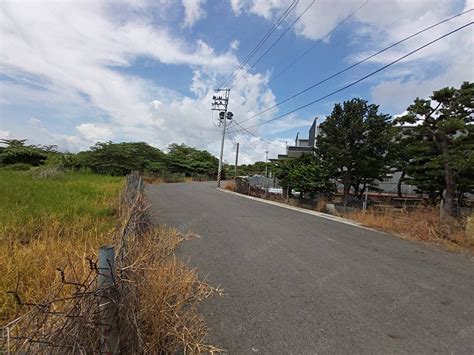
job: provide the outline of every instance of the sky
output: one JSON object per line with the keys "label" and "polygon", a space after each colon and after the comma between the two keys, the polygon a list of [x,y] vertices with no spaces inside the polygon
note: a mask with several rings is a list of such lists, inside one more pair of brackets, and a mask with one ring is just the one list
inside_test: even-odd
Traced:
{"label": "sky", "polygon": [[230,78],[226,86],[230,88],[229,110],[235,114],[225,141],[224,161],[234,162],[236,142],[240,143],[239,160],[244,163],[264,160],[266,149],[270,159],[284,153],[287,141],[290,145],[298,132],[305,138],[314,117],[321,123],[336,103],[358,97],[380,106],[381,113],[400,115],[416,97],[427,97],[435,90],[447,86],[459,87],[463,81],[474,81],[474,26],[470,26],[426,48],[350,88],[277,120],[240,132],[237,123],[250,127],[283,114],[345,86],[424,44],[474,20],[474,11],[449,21],[391,49],[279,106],[251,119],[247,119],[301,90],[419,30],[458,13],[474,8],[474,0],[407,0],[295,0],[294,8],[244,67],[236,70],[294,0],[164,0],[106,1],[102,0],[48,1],[0,0],[0,139],[26,138],[30,144],[57,144],[60,150],[74,152],[87,149],[97,141],[143,141],[163,150],[171,143],[182,143],[219,154],[221,135],[217,114],[211,111],[213,91]]}

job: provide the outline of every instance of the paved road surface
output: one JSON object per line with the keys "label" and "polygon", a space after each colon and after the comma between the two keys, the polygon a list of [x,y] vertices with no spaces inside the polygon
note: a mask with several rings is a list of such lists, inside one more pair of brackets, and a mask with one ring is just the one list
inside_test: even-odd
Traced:
{"label": "paved road surface", "polygon": [[222,285],[227,295],[206,300],[202,309],[210,329],[210,342],[226,349],[230,354],[240,354],[389,353],[474,353],[474,262],[472,258],[453,254],[383,234],[251,200],[216,190],[210,183],[182,183],[146,187],[153,206],[156,222],[174,226],[185,232],[191,230],[203,238],[184,242],[178,253],[214,285]]}

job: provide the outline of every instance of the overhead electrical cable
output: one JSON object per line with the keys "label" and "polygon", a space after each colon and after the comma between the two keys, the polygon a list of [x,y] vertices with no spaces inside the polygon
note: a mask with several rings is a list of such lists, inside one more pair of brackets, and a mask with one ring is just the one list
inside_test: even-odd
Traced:
{"label": "overhead electrical cable", "polygon": [[447,33],[423,45],[396,59],[374,71],[334,91],[296,108],[283,114],[273,118],[245,128],[246,129],[257,127],[285,117],[293,113],[302,109],[310,106],[346,89],[351,87],[382,71],[391,66],[414,54],[427,47],[441,40],[474,24],[472,21]]}
{"label": "overhead electrical cable", "polygon": [[364,7],[365,7],[370,0],[366,0],[366,1],[351,13],[347,16],[328,32],[324,36],[319,39],[295,59],[284,68],[272,77],[267,84],[267,85],[274,81],[304,57],[310,52],[318,45],[320,41],[324,41],[328,37],[348,20],[360,11]]}
{"label": "overhead electrical cable", "polygon": [[434,24],[422,29],[394,43],[363,59],[337,72],[302,90],[269,107],[266,108],[259,112],[254,114],[240,122],[241,124],[261,115],[287,102],[332,79],[363,63],[398,45],[416,36],[453,19],[460,16],[473,11],[474,9],[470,9],[463,12],[457,14]]}
{"label": "overhead electrical cable", "polygon": [[234,124],[235,124],[240,127],[240,130],[231,132],[229,133],[241,133],[244,131],[256,138],[268,144],[280,147],[280,145],[273,143],[260,137],[252,132],[246,128],[242,126],[236,121],[234,119]]}
{"label": "overhead electrical cable", "polygon": [[277,20],[267,32],[265,35],[257,44],[248,54],[243,61],[230,75],[219,87],[224,87],[227,83],[233,79],[237,72],[241,70],[256,53],[280,25],[296,7],[300,0],[293,0],[293,1]]}
{"label": "overhead electrical cable", "polygon": [[[295,20],[283,31],[280,35],[267,49],[252,65],[244,70],[247,73],[258,64],[261,60],[285,35],[307,12],[314,4],[316,0],[312,0],[311,2]],[[242,76],[236,80],[233,84],[235,85],[242,77]]]}

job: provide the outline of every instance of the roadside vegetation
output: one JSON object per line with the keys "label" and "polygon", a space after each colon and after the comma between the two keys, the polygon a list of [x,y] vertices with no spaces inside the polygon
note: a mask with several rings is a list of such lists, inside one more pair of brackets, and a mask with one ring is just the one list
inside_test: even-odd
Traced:
{"label": "roadside vegetation", "polygon": [[2,324],[10,319],[18,309],[18,305],[13,296],[6,292],[17,290],[25,300],[40,300],[54,282],[58,280],[57,268],[61,268],[70,263],[76,266],[75,272],[80,275],[88,270],[85,256],[94,255],[100,245],[110,242],[117,220],[118,197],[123,184],[122,178],[77,172],[62,172],[42,179],[40,171],[12,171],[0,169],[0,228],[0,314]]}
{"label": "roadside vegetation", "polygon": [[399,211],[391,209],[383,210],[379,210],[369,209],[367,212],[359,211],[343,215],[343,216],[354,220],[367,227],[395,234],[404,239],[421,241],[426,243],[440,246],[451,251],[465,251],[474,255],[474,238],[468,238],[464,219],[448,218],[440,218],[438,209],[431,207],[420,207],[413,211]]}
{"label": "roadside vegetation", "polygon": [[[97,251],[101,245],[114,244],[130,220],[129,210],[120,197],[124,184],[123,177],[101,175],[88,172],[69,171],[50,167],[43,167],[22,171],[0,169],[0,258],[0,325],[5,325],[34,308],[19,303],[38,304],[50,301],[53,294],[56,299],[64,297],[65,301],[55,303],[54,310],[59,314],[67,314],[75,300],[66,300],[78,290],[72,286],[62,287],[62,279],[58,269],[63,270],[67,280],[80,284],[90,277],[90,260],[97,260]],[[185,239],[191,238],[170,228],[150,226],[143,230],[139,228],[128,236],[127,260],[127,281],[134,290],[123,300],[127,304],[121,316],[134,321],[127,321],[122,335],[127,349],[140,349],[139,352],[162,353],[188,352],[192,353],[219,351],[206,342],[207,329],[197,307],[202,300],[222,291],[212,287],[197,277],[197,271],[190,268],[174,256],[175,249]],[[40,329],[55,329],[61,324],[58,317],[47,317],[34,328],[35,319],[32,315],[33,324],[28,318],[16,324],[11,333],[29,337]],[[92,350],[98,345],[97,331],[90,327],[82,328],[78,322],[73,334],[67,334],[67,338],[76,337],[78,343],[92,344]],[[141,199],[139,213],[149,226],[146,200]],[[0,337],[0,352],[6,350]],[[53,338],[52,343],[61,342],[61,339]],[[35,349],[42,351],[40,343]],[[94,317],[86,312],[83,316]]]}
{"label": "roadside vegetation", "polygon": [[[66,300],[53,303],[56,314],[69,314],[75,301],[66,301],[78,290],[70,284],[65,286],[60,269],[69,283],[83,284],[91,275],[91,260],[96,260],[99,247],[106,244],[114,244],[131,218],[120,194],[125,185],[123,176],[133,171],[140,171],[148,182],[173,182],[214,179],[217,172],[217,159],[207,152],[183,145],[171,144],[165,153],[145,143],[97,143],[88,150],[74,154],[59,152],[56,146],[41,146],[29,145],[26,140],[11,139],[1,141],[0,152],[0,277],[0,326],[10,325],[11,334],[33,338],[40,328],[47,338],[45,343],[31,341],[29,345],[41,353],[42,345],[73,342],[93,352],[97,349],[99,326],[82,328],[79,322],[62,337],[59,317],[46,317],[39,323],[34,312],[42,309],[30,305],[48,303],[53,298]],[[127,294],[126,303],[124,341],[131,352],[170,353],[182,352],[192,353],[218,350],[205,343],[207,329],[196,307],[204,299],[220,291],[197,278],[197,272],[175,258],[174,250],[186,236],[168,228],[150,228],[135,233],[131,238],[127,254],[132,262],[126,267],[133,290]],[[94,322],[95,316],[86,312],[82,318]],[[0,337],[0,352],[6,351],[5,344]],[[141,214],[146,218],[146,203],[144,199]],[[94,312],[95,308],[88,306],[80,309]],[[17,341],[9,346],[19,346]]]}
{"label": "roadside vegetation", "polygon": [[206,151],[183,145],[173,144],[169,145],[166,152],[151,146],[143,142],[125,142],[121,143],[99,142],[94,145],[88,150],[76,153],[58,152],[57,146],[51,145],[40,146],[36,145],[29,145],[25,139],[5,139],[0,141],[0,167],[16,171],[29,170],[35,167],[48,167],[61,170],[86,171],[104,175],[117,176],[124,176],[133,171],[139,171],[151,181],[178,182],[189,180],[212,180],[216,178],[218,167],[218,159]]}

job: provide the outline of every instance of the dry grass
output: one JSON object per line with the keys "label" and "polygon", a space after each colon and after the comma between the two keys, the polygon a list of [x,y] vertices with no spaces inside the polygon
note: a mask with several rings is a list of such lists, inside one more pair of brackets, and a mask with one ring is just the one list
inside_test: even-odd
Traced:
{"label": "dry grass", "polygon": [[17,289],[22,298],[29,301],[41,299],[59,278],[56,268],[63,268],[67,265],[74,265],[74,271],[79,277],[90,271],[85,256],[94,255],[99,246],[111,240],[117,218],[115,214],[118,202],[118,196],[123,179],[89,174],[65,174],[62,178],[48,179],[38,179],[25,172],[0,171],[0,260],[0,324],[5,323],[13,317],[18,309],[18,305],[8,291]]}
{"label": "dry grass", "polygon": [[467,238],[465,234],[465,228],[462,222],[453,218],[440,219],[438,209],[426,208],[421,208],[413,212],[404,211],[380,210],[382,211],[369,210],[366,212],[359,211],[345,216],[349,218],[358,221],[364,226],[396,234],[406,239],[422,241],[443,246],[449,250],[465,250],[469,252],[474,252],[474,243]]}
{"label": "dry grass", "polygon": [[[47,179],[34,183],[30,175],[10,176],[10,191],[16,186],[15,181],[20,180],[21,189],[35,189],[40,194],[31,193],[23,200],[21,195],[10,193],[23,202],[9,212],[2,211],[0,217],[10,222],[2,230],[0,269],[2,276],[1,282],[2,318],[3,323],[16,319],[9,327],[9,334],[30,339],[26,347],[23,340],[8,343],[11,350],[20,349],[43,354],[54,352],[87,353],[96,352],[99,341],[99,332],[96,318],[99,304],[95,289],[95,282],[91,282],[91,263],[85,258],[95,255],[99,245],[115,242],[117,251],[118,278],[114,286],[118,291],[119,318],[117,324],[120,334],[120,350],[125,353],[188,353],[217,352],[221,350],[206,343],[207,328],[197,309],[199,302],[221,291],[198,279],[196,270],[191,269],[174,256],[174,251],[181,241],[190,238],[168,228],[154,228],[149,221],[147,211],[148,205],[142,194],[136,198],[132,208],[127,207],[125,194],[119,199],[119,190],[123,185],[122,180],[90,175],[67,175],[67,180],[57,181],[53,186]],[[48,308],[24,305],[21,309],[13,297],[4,293],[15,289],[23,301],[35,304],[50,304]],[[64,215],[68,203],[83,206],[84,214],[75,208],[72,219]],[[42,206],[55,191],[60,197],[55,206]],[[84,292],[84,300],[76,296],[78,284],[88,285]],[[56,271],[58,267],[64,270],[65,279],[76,284],[64,284]],[[115,213],[96,213],[112,203]],[[87,203],[78,201],[78,192],[87,195]],[[103,185],[98,189],[108,191],[102,196],[95,191],[98,183]],[[66,190],[75,198],[67,200]],[[31,209],[36,203],[41,211]],[[12,221],[25,221],[23,226]],[[75,314],[77,318],[67,318],[71,314]],[[67,186],[71,179],[76,182]],[[48,185],[42,193],[43,184]]]}
{"label": "dry grass", "polygon": [[224,185],[224,189],[231,191],[237,192],[237,187],[235,182],[233,181],[226,181]]}
{"label": "dry grass", "polygon": [[139,296],[139,302],[133,302],[127,306],[129,314],[133,314],[139,319],[138,332],[141,344],[140,351],[148,353],[196,353],[218,351],[218,349],[206,343],[205,338],[208,331],[197,309],[198,303],[216,293],[221,293],[221,291],[198,279],[196,270],[192,270],[174,256],[174,250],[185,237],[179,234],[176,230],[164,228],[157,228],[132,239],[129,248],[130,269],[127,271],[135,285]]}

